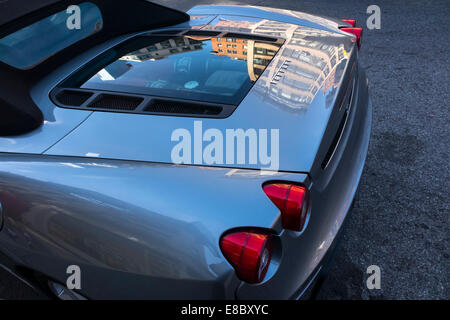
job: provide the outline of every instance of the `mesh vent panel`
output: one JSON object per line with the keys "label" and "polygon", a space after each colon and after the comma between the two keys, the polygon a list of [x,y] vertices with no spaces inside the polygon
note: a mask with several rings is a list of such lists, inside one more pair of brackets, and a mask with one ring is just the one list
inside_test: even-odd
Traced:
{"label": "mesh vent panel", "polygon": [[57,94],[56,99],[62,104],[70,106],[80,106],[88,99],[94,94],[90,92],[85,92],[70,90],[64,90]]}
{"label": "mesh vent panel", "polygon": [[143,100],[143,98],[127,96],[119,95],[102,94],[94,101],[88,106],[91,108],[107,109],[120,110],[135,110],[138,106]]}

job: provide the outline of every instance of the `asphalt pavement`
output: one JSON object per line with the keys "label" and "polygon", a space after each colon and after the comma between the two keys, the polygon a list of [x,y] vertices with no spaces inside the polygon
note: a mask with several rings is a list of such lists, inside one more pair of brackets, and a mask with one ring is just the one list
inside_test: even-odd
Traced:
{"label": "asphalt pavement", "polygon": [[[337,0],[295,1],[290,0],[226,1],[161,0],[156,2],[184,10],[198,4],[247,4],[282,8],[341,18],[356,18],[365,28],[360,56],[361,65],[367,70],[374,109],[372,136],[367,160],[354,210],[348,219],[342,240],[329,274],[319,294],[319,299],[450,299],[450,263],[449,166],[450,57],[450,2],[446,0],[427,1]],[[30,299],[39,297],[30,290],[20,285],[6,273],[0,270],[0,299]],[[381,8],[381,30],[368,30],[365,26],[367,6],[375,4]],[[381,289],[368,290],[366,284],[366,270],[371,264],[381,267]]]}

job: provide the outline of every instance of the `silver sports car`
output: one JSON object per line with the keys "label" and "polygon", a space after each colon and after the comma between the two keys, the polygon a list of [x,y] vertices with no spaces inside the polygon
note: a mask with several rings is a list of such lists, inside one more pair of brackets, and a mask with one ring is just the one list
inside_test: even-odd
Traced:
{"label": "silver sports car", "polygon": [[20,0],[0,2],[0,266],[14,274],[30,286],[51,296],[69,299],[304,299],[325,269],[355,195],[366,158],[370,134],[372,109],[366,76],[358,61],[362,30],[350,19],[331,19],[293,11],[251,6],[198,6],[184,13],[142,0],[115,1]]}

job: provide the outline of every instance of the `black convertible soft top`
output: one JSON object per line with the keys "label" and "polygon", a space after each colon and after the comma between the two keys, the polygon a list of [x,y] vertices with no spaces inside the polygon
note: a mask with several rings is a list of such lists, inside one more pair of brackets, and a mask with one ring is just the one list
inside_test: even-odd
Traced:
{"label": "black convertible soft top", "polygon": [[24,16],[28,14],[36,11],[50,5],[57,3],[60,0],[6,0],[0,2],[0,26],[2,26]]}
{"label": "black convertible soft top", "polygon": [[100,43],[121,35],[138,31],[178,24],[189,20],[189,16],[185,13],[143,0],[128,0],[124,1],[114,0],[1,0],[0,5],[0,38],[12,33],[53,14],[64,10],[71,5],[75,5],[85,2],[94,3],[101,11],[103,22],[103,28],[98,32],[62,50],[28,70],[19,70],[0,61],[0,136],[7,136],[23,134],[39,127],[43,121],[43,116],[41,111],[34,103],[30,96],[30,88],[40,79],[59,66],[68,61],[73,57]]}

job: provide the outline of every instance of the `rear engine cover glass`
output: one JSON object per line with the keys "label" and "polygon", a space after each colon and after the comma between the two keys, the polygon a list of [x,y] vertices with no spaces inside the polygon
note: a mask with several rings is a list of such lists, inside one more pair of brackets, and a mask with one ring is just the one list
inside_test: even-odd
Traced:
{"label": "rear engine cover glass", "polygon": [[238,105],[267,66],[280,48],[280,42],[253,40],[234,37],[188,36],[172,36],[153,35],[149,36],[139,36],[125,42],[99,56],[62,85],[66,87],[132,93],[226,104]]}

